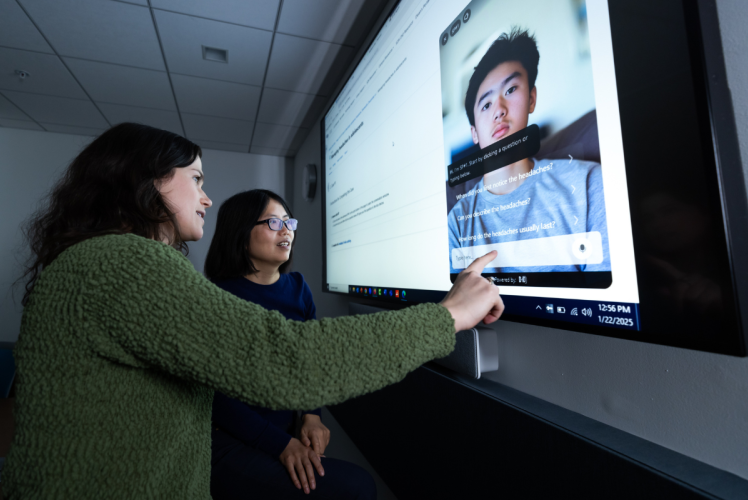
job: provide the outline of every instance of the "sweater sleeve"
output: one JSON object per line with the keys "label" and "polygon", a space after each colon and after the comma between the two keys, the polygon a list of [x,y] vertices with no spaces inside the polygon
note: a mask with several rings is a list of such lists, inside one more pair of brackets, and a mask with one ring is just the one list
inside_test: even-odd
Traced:
{"label": "sweater sleeve", "polygon": [[301,322],[287,320],[278,312],[266,310],[220,289],[203,277],[180,253],[164,244],[132,235],[93,238],[82,243],[72,257],[85,263],[86,283],[78,309],[92,348],[101,355],[122,363],[143,363],[185,379],[204,384],[229,396],[252,404],[274,409],[311,409],[340,402],[378,389],[401,380],[406,374],[429,360],[446,356],[455,347],[454,321],[446,308],[436,304],[424,304],[393,312]]}
{"label": "sweater sleeve", "polygon": [[[314,302],[312,293],[307,283],[303,280],[303,291],[302,295],[303,295],[306,306],[306,320],[316,320],[316,306]],[[313,414],[321,417],[321,408],[317,408],[310,411],[305,411],[301,412],[302,416],[306,414]]]}

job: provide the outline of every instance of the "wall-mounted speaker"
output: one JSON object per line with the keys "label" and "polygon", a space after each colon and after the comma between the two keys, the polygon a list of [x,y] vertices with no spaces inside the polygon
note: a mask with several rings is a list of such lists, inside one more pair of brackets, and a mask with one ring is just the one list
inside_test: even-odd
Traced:
{"label": "wall-mounted speaker", "polygon": [[315,195],[317,183],[317,170],[316,165],[312,164],[308,164],[304,167],[303,176],[303,181],[302,192],[304,200],[308,201],[312,201]]}

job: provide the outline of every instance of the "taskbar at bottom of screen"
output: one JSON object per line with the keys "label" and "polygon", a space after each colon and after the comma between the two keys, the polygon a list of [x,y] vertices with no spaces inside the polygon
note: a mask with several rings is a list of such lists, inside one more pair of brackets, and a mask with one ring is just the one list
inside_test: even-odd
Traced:
{"label": "taskbar at bottom of screen", "polygon": [[339,285],[327,284],[327,291],[344,293],[358,298],[375,299],[389,302],[417,304],[427,302],[439,302],[446,296],[447,292],[443,291],[425,290],[406,288],[383,287],[352,285]]}
{"label": "taskbar at bottom of screen", "polygon": [[[502,295],[506,313],[515,316],[531,317],[546,320],[602,326],[637,331],[641,329],[638,303],[630,303],[594,300],[566,299],[509,295]],[[341,292],[356,297],[380,300],[387,302],[407,303],[440,302],[447,292],[412,289],[349,285],[342,287],[328,286],[328,290]]]}
{"label": "taskbar at bottom of screen", "polygon": [[514,315],[550,320],[617,328],[640,331],[639,304],[607,301],[549,298],[524,296],[502,295],[505,306],[505,312]]}

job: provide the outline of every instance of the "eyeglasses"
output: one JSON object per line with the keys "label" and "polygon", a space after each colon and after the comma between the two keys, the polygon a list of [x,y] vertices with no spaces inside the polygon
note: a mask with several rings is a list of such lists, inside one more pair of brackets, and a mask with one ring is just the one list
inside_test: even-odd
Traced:
{"label": "eyeglasses", "polygon": [[280,231],[284,224],[288,230],[293,231],[297,230],[298,221],[295,219],[290,219],[284,220],[276,218],[269,218],[269,219],[258,221],[255,225],[267,224],[270,229],[274,231]]}

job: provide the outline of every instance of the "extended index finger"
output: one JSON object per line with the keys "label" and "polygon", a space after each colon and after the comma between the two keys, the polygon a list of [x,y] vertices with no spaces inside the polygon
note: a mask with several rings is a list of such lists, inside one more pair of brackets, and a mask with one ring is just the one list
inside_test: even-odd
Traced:
{"label": "extended index finger", "polygon": [[481,257],[474,260],[466,269],[466,271],[471,271],[476,272],[480,274],[486,266],[489,263],[497,257],[498,253],[495,249],[487,254]]}

